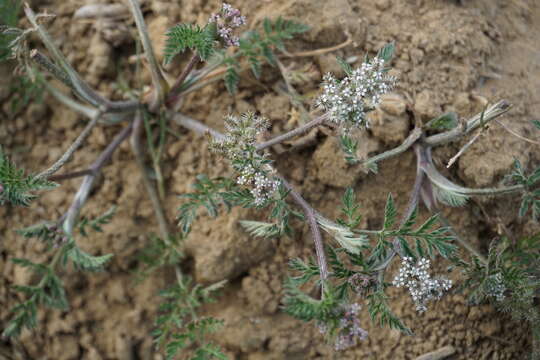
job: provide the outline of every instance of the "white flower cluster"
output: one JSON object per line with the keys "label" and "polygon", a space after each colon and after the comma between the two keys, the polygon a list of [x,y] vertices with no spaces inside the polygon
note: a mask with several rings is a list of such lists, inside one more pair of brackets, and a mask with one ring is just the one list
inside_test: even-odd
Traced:
{"label": "white flower cluster", "polygon": [[265,118],[256,116],[252,113],[247,113],[239,117],[228,115],[225,120],[226,137],[220,141],[211,140],[210,147],[212,150],[222,154],[231,161],[234,168],[239,174],[237,181],[238,184],[250,187],[256,205],[261,205],[271,198],[280,185],[280,181],[270,175],[271,169],[268,165],[269,161],[264,154],[258,154],[255,147],[258,135],[267,129],[269,124]]}
{"label": "white flower cluster", "polygon": [[248,165],[243,168],[241,174],[237,179],[237,183],[240,185],[245,185],[251,187],[250,191],[254,197],[254,201],[256,205],[262,205],[276,192],[281,182],[268,176],[264,173],[256,170],[252,165]]}
{"label": "white flower cluster", "polygon": [[354,303],[346,306],[344,310],[343,316],[340,321],[339,328],[339,333],[336,339],[335,348],[338,351],[343,350],[356,345],[358,340],[365,340],[369,333],[361,327],[358,318],[358,314],[361,307],[358,303]]}
{"label": "white flower cluster", "polygon": [[222,9],[220,14],[213,14],[210,18],[210,22],[216,23],[218,33],[220,37],[227,46],[239,46],[239,38],[233,34],[234,29],[246,24],[246,17],[241,15],[239,10],[226,3],[223,3]]}
{"label": "white flower cluster", "polygon": [[427,310],[426,303],[433,299],[440,299],[444,292],[449,290],[452,285],[452,281],[447,279],[436,279],[432,278],[428,271],[430,267],[430,261],[425,258],[421,258],[416,264],[413,258],[409,257],[404,257],[398,274],[393,281],[393,285],[397,287],[407,287],[416,306],[416,310],[422,313]]}
{"label": "white flower cluster", "polygon": [[506,287],[503,282],[502,274],[501,273],[497,273],[497,274],[490,276],[489,280],[487,283],[487,295],[493,297],[498,301],[503,301],[505,297],[504,293],[506,289]]}
{"label": "white flower cluster", "polygon": [[316,105],[327,111],[331,120],[340,126],[344,132],[348,132],[352,127],[361,128],[368,128],[369,124],[365,114],[380,103],[381,96],[392,89],[396,80],[394,77],[385,74],[385,60],[379,57],[376,57],[370,61],[363,63],[360,68],[353,70],[350,74],[340,81],[336,80],[330,72],[323,77],[323,94],[316,100]]}

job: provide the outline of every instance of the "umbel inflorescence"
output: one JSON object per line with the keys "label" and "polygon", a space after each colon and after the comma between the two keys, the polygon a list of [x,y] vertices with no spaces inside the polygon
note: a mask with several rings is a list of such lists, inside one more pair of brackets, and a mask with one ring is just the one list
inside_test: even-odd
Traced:
{"label": "umbel inflorescence", "polygon": [[381,96],[388,92],[393,88],[396,81],[395,77],[386,74],[385,64],[386,60],[378,56],[369,61],[365,61],[359,68],[349,71],[346,77],[341,80],[337,80],[333,75],[329,73],[324,76],[322,87],[323,92],[317,100],[316,105],[323,108],[329,115],[329,119],[341,127],[342,131],[346,133],[352,128],[365,128],[369,127],[369,123],[366,117],[366,113],[374,109],[380,102]]}
{"label": "umbel inflorescence", "polygon": [[404,257],[402,261],[402,266],[393,281],[393,285],[397,287],[407,287],[412,298],[416,306],[417,311],[424,313],[427,309],[426,303],[434,299],[440,299],[444,292],[449,290],[452,285],[452,281],[447,279],[438,279],[432,278],[428,271],[430,267],[430,260],[424,258],[420,258],[417,263],[410,257]]}
{"label": "umbel inflorescence", "polygon": [[215,23],[217,27],[217,32],[219,36],[223,42],[226,46],[239,46],[239,37],[233,35],[233,30],[245,24],[246,20],[245,16],[242,16],[239,10],[226,3],[223,3],[221,11],[219,14],[212,14],[209,21],[211,23]]}
{"label": "umbel inflorescence", "polygon": [[260,154],[257,152],[256,145],[257,136],[266,131],[269,125],[267,120],[252,113],[246,113],[239,117],[230,115],[225,118],[226,135],[223,140],[210,139],[210,149],[221,154],[230,161],[238,175],[236,182],[240,185],[248,186],[254,198],[255,205],[262,205],[273,195],[280,185],[280,181],[274,178],[271,174],[270,161],[264,153]]}

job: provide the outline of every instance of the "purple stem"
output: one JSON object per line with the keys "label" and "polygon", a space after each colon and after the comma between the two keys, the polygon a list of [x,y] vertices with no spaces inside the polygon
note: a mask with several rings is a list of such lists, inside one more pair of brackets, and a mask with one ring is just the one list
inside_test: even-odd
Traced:
{"label": "purple stem", "polygon": [[318,117],[312,120],[301,126],[281,135],[275,137],[263,143],[257,144],[256,149],[258,150],[262,150],[272,146],[280,143],[296,136],[302,135],[306,133],[313,128],[318,126],[324,123],[328,119],[327,113],[323,115]]}
{"label": "purple stem", "polygon": [[99,156],[89,168],[89,174],[85,176],[79,188],[70,207],[67,212],[63,217],[65,219],[63,227],[66,234],[71,234],[80,211],[82,207],[85,203],[95,180],[105,164],[110,160],[114,152],[120,145],[130,134],[134,125],[131,124],[118,133],[113,140]]}
{"label": "purple stem", "polygon": [[318,224],[316,218],[316,214],[314,210],[303,198],[297,191],[295,191],[291,184],[287,182],[283,177],[279,177],[283,185],[289,190],[292,197],[295,201],[303,210],[306,217],[312,234],[316,252],[319,267],[322,281],[324,282],[328,277],[328,268],[326,260],[322,238]]}

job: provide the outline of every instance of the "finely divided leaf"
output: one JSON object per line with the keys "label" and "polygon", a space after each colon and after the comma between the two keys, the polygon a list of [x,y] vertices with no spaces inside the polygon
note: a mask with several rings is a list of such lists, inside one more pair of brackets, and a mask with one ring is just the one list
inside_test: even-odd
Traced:
{"label": "finely divided leaf", "polygon": [[387,230],[391,228],[395,223],[395,222],[397,215],[397,210],[395,206],[393,198],[391,193],[389,193],[386,204],[385,208],[384,219],[383,230]]}
{"label": "finely divided leaf", "polygon": [[350,64],[349,64],[342,58],[338,56],[337,55],[336,59],[338,63],[342,69],[345,73],[348,76],[352,74],[353,70]]}
{"label": "finely divided leaf", "polygon": [[392,42],[387,44],[382,48],[380,49],[377,55],[377,57],[382,58],[385,62],[389,62],[392,58],[394,54],[395,50],[395,44],[396,43]]}
{"label": "finely divided leaf", "polygon": [[242,227],[252,235],[255,237],[271,238],[279,235],[280,231],[277,225],[273,223],[269,223],[256,221],[241,220],[239,222]]}
{"label": "finely divided leaf", "polygon": [[239,76],[237,71],[235,67],[233,66],[228,66],[226,70],[225,77],[224,76],[225,85],[229,93],[232,94],[236,93],[239,81]]}
{"label": "finely divided leaf", "polygon": [[8,202],[14,205],[29,206],[31,201],[37,196],[31,192],[33,191],[54,189],[58,185],[55,183],[31,174],[29,175],[25,175],[23,170],[17,169],[13,163],[11,163],[0,147],[0,206],[7,202]]}
{"label": "finely divided leaf", "polygon": [[167,38],[164,51],[164,58],[165,64],[169,64],[177,54],[184,52],[188,48],[196,52],[202,60],[207,60],[213,52],[214,38],[209,24],[203,28],[196,25],[186,24],[178,24],[171,28],[166,34]]}
{"label": "finely divided leaf", "polygon": [[73,247],[67,251],[67,255],[72,261],[75,267],[80,270],[87,271],[97,271],[102,270],[103,266],[114,256],[111,254],[100,256],[93,256],[85,252],[73,244]]}

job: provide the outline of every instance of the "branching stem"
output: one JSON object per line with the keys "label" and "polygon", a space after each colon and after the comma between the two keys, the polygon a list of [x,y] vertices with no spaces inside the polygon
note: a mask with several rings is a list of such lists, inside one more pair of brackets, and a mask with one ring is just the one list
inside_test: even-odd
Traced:
{"label": "branching stem", "polygon": [[445,144],[459,139],[466,135],[480,126],[504,114],[510,109],[511,105],[505,100],[501,100],[486,110],[476,115],[467,121],[466,126],[463,128],[459,126],[451,130],[438,134],[427,137],[422,140],[424,144],[431,147]]}
{"label": "branching stem", "polygon": [[100,155],[90,167],[91,174],[85,176],[80,186],[68,211],[64,216],[63,228],[66,234],[71,235],[81,209],[84,205],[90,192],[94,182],[104,165],[110,160],[114,152],[127,137],[128,137],[132,130],[132,123],[119,133]]}
{"label": "branching stem", "polygon": [[87,84],[70,64],[66,58],[60,51],[44,28],[38,24],[36,15],[26,3],[24,9],[26,16],[37,32],[44,44],[59,66],[52,62],[45,56],[36,51],[32,51],[31,58],[36,60],[39,65],[44,67],[47,71],[52,71],[52,75],[57,77],[61,81],[73,89],[76,94],[89,103],[101,109],[105,112],[127,112],[134,111],[138,106],[138,102],[126,101],[113,102],[105,98],[96,92]]}
{"label": "branching stem", "polygon": [[156,109],[165,99],[166,87],[168,86],[164,78],[160,67],[157,61],[143,16],[140,7],[138,0],[129,0],[130,9],[133,15],[146,57],[148,61],[155,93],[155,99],[152,100],[150,107]]}
{"label": "branching stem", "polygon": [[[307,218],[314,241],[321,277],[324,282],[328,277],[328,268],[321,236],[317,221],[317,213],[287,181],[279,175],[278,177],[284,186],[289,189],[291,195],[295,201],[302,209]],[[200,134],[209,133],[217,139],[223,139],[224,135],[212,129],[198,121],[181,114],[175,114],[177,115],[172,119],[180,125],[196,132]]]}

